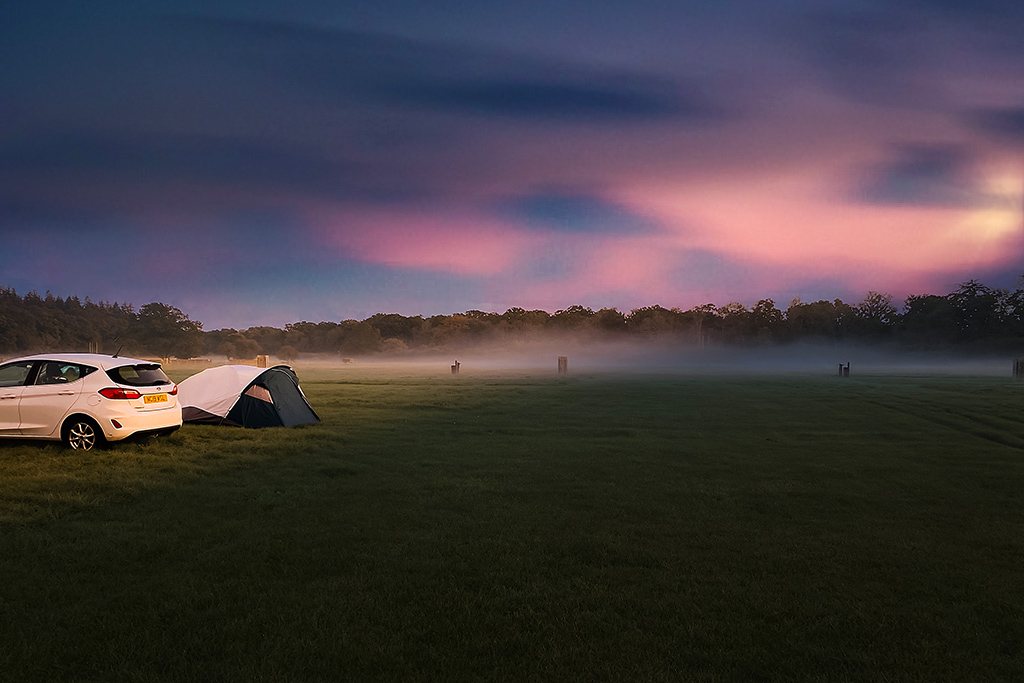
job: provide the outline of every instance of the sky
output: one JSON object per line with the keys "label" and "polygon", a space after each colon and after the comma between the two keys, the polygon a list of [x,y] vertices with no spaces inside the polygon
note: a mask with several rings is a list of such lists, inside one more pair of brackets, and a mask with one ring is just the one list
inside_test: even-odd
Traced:
{"label": "sky", "polygon": [[171,304],[210,329],[365,318],[378,312],[425,316],[475,310],[594,308],[681,307],[774,299],[783,310],[794,297],[859,302],[870,289],[894,295],[944,294],[971,277],[993,286],[1015,286],[1024,268],[1024,4],[1016,0],[721,0],[715,3],[668,0],[434,0],[56,1],[0,0],[0,286],[98,301]]}

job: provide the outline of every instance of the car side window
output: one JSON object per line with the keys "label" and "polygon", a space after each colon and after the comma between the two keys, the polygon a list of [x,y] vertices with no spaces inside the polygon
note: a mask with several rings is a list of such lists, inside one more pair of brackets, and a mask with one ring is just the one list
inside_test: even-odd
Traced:
{"label": "car side window", "polygon": [[42,362],[34,384],[39,385],[65,383],[69,380],[61,373],[60,363],[54,362]]}
{"label": "car side window", "polygon": [[90,372],[93,368],[71,363],[56,361],[47,361],[42,363],[35,382],[36,385],[55,384],[61,384],[73,382]]}
{"label": "car side window", "polygon": [[11,387],[24,385],[30,373],[33,363],[32,361],[23,361],[0,366],[0,387]]}

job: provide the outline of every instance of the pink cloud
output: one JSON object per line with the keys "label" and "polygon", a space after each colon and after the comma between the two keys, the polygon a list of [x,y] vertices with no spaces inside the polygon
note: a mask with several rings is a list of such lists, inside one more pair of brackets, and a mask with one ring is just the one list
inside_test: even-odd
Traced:
{"label": "pink cloud", "polygon": [[1020,211],[1008,208],[963,209],[843,204],[825,198],[823,187],[814,174],[792,174],[700,186],[636,188],[624,192],[628,204],[653,214],[666,226],[678,226],[677,248],[708,249],[734,258],[773,267],[797,270],[807,276],[837,274],[852,284],[871,279],[876,289],[880,279],[898,279],[920,274],[971,268],[980,269],[1003,265],[1014,257],[1011,247],[1021,241]]}
{"label": "pink cloud", "polygon": [[540,249],[545,241],[543,236],[522,231],[492,218],[456,212],[441,212],[385,210],[362,210],[355,212],[332,211],[314,216],[313,222],[324,244],[344,254],[366,262],[394,267],[447,272],[462,275],[484,276],[497,274],[510,268],[533,251]]}

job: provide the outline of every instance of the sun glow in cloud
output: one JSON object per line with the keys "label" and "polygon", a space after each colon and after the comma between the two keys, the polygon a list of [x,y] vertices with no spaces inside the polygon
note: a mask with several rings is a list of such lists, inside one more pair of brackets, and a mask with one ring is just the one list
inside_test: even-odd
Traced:
{"label": "sun glow in cloud", "polygon": [[985,183],[985,194],[992,199],[987,204],[971,212],[958,224],[953,228],[953,232],[980,244],[993,243],[999,245],[1010,239],[1019,238],[1024,230],[1024,180],[1019,176],[1004,174],[992,177]]}
{"label": "sun glow in cloud", "polygon": [[630,189],[624,198],[630,205],[656,214],[663,225],[680,226],[677,246],[716,251],[738,259],[799,271],[806,276],[823,275],[844,270],[855,274],[860,269],[889,274],[953,270],[967,266],[979,268],[1002,265],[1013,257],[1008,247],[1021,238],[1020,194],[1011,195],[1009,178],[993,181],[990,194],[999,200],[980,208],[843,204],[827,199],[817,178],[795,174],[783,177],[745,179],[740,182],[681,188],[654,187]]}

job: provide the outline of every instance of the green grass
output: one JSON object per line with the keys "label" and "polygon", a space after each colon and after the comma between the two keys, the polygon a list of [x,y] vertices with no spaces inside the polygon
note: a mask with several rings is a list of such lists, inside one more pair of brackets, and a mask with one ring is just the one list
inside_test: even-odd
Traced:
{"label": "green grass", "polygon": [[84,455],[34,443],[0,444],[0,681],[695,680],[1024,680],[1024,385],[996,378],[626,377],[451,376],[300,370],[301,383],[323,423],[294,430],[187,426],[170,438]]}

